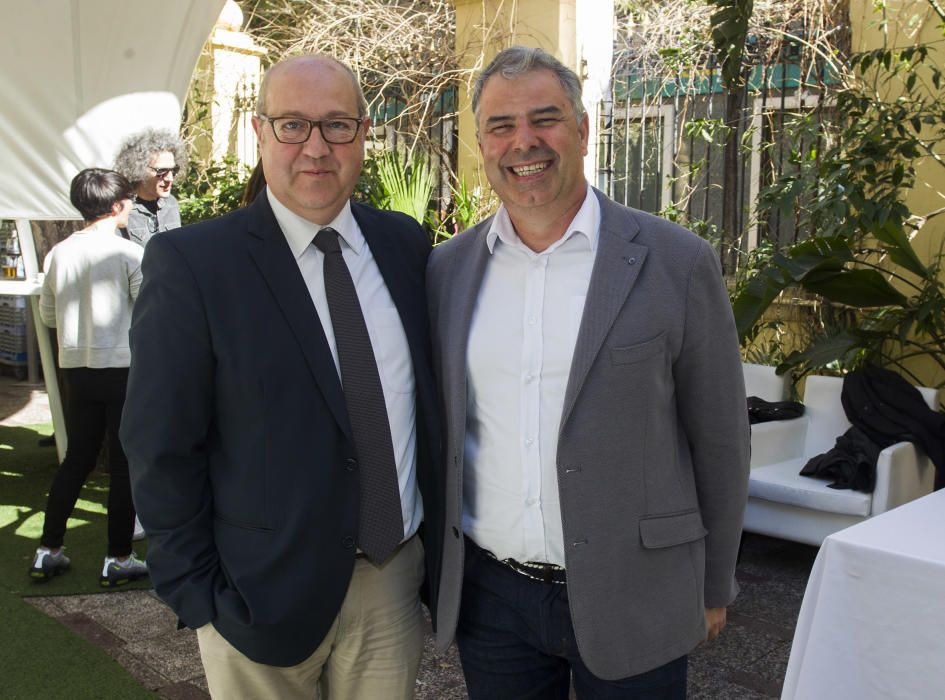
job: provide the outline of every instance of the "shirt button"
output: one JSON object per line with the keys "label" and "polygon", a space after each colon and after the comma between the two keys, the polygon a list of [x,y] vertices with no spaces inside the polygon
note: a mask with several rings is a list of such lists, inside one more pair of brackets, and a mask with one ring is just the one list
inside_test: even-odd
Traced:
{"label": "shirt button", "polygon": [[537,321],[537,319],[533,317],[528,320],[529,325],[535,325]]}
{"label": "shirt button", "polygon": [[345,536],[342,540],[343,546],[347,549],[352,549],[355,544],[355,538],[352,536]]}
{"label": "shirt button", "polygon": [[525,439],[525,444],[529,446],[533,444],[534,440],[530,437]]}
{"label": "shirt button", "polygon": [[533,506],[537,503],[537,499],[533,498],[529,498],[524,502],[529,506]]}
{"label": "shirt button", "polygon": [[524,379],[526,383],[530,383],[533,381],[534,377],[533,375],[529,374],[527,375],[526,375]]}
{"label": "shirt button", "polygon": [[357,467],[357,460],[352,458],[348,458],[345,463],[345,467],[347,471],[354,471]]}

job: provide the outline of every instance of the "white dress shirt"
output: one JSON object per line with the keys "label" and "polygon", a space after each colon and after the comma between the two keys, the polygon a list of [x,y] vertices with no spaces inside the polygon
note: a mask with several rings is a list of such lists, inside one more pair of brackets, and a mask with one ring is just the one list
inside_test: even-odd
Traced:
{"label": "white dress shirt", "polygon": [[599,233],[600,205],[590,188],[583,204],[563,237],[539,254],[529,249],[518,237],[503,205],[498,210],[485,240],[491,254],[473,315],[467,352],[468,405],[465,447],[463,529],[476,543],[499,557],[564,565],[564,551],[556,467],[558,431],[573,354],[592,271]]}
{"label": "white dress shirt", "polygon": [[405,540],[415,534],[423,516],[422,502],[418,495],[416,479],[416,423],[415,380],[408,342],[397,310],[367,243],[347,203],[335,219],[323,225],[317,225],[295,214],[279,202],[267,187],[269,202],[302,274],[330,348],[340,380],[340,364],[325,290],[323,266],[324,254],[311,244],[317,232],[326,226],[338,231],[343,257],[354,283],[377,363],[389,421],[399,484],[404,526]]}

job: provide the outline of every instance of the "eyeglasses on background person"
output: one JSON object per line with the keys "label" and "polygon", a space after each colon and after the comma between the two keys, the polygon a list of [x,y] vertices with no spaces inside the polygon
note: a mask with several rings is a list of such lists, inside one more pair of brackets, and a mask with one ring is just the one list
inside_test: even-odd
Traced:
{"label": "eyeglasses on background person", "polygon": [[158,179],[163,179],[170,175],[176,177],[180,171],[180,166],[176,166],[171,167],[155,168],[148,166],[151,171],[155,173],[155,174]]}

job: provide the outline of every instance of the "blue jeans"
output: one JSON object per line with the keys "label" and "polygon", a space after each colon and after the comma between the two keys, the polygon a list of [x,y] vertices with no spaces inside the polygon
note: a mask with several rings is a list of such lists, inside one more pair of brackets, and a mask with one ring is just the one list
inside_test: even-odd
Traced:
{"label": "blue jeans", "polygon": [[571,622],[566,585],[536,581],[515,572],[491,558],[467,538],[463,591],[457,631],[457,642],[470,700],[568,700],[572,679],[579,700],[680,700],[686,697],[687,657],[683,656],[660,667],[635,676],[613,681],[602,680],[589,671],[580,658]]}

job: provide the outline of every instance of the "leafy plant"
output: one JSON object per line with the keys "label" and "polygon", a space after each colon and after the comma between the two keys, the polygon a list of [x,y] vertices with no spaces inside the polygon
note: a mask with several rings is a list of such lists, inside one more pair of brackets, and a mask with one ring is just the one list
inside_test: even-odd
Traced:
{"label": "leafy plant", "polygon": [[422,224],[428,221],[427,214],[433,192],[437,183],[438,175],[431,167],[425,154],[416,150],[412,156],[401,156],[398,151],[389,151],[381,155],[376,161],[378,179],[383,191],[382,207],[408,214]]}
{"label": "leafy plant", "polygon": [[[788,355],[778,370],[807,371],[872,362],[894,366],[915,381],[923,381],[912,373],[910,360],[924,355],[945,372],[945,289],[941,280],[945,258],[941,249],[925,265],[913,245],[913,236],[945,209],[916,217],[906,204],[906,195],[917,182],[916,165],[921,157],[942,165],[936,155],[945,141],[945,109],[940,98],[942,70],[931,62],[928,47],[916,46],[900,50],[880,49],[852,57],[850,66],[863,78],[838,90],[835,96],[835,134],[816,155],[801,149],[791,154],[795,167],[763,193],[758,202],[762,209],[797,211],[805,224],[820,235],[776,252],[736,290],[733,305],[739,332],[745,341],[757,337],[771,304],[788,288],[801,288],[826,305],[854,312],[836,315],[807,346]],[[800,119],[798,129],[809,127]]]}
{"label": "leafy plant", "polygon": [[490,198],[483,198],[481,189],[477,187],[471,189],[466,185],[465,177],[461,176],[457,185],[449,187],[452,195],[448,211],[438,222],[434,228],[434,245],[444,241],[472,226],[490,213],[494,208]]}
{"label": "leafy plant", "polygon": [[189,224],[219,216],[239,208],[246,182],[252,172],[232,156],[228,156],[221,162],[207,165],[196,161],[191,161],[186,176],[175,184],[174,193],[180,205],[182,224]]}
{"label": "leafy plant", "polygon": [[744,80],[743,60],[749,24],[753,11],[753,0],[709,0],[710,4],[718,8],[711,17],[711,32],[713,45],[720,63],[722,80],[728,90],[734,92],[741,86]]}

